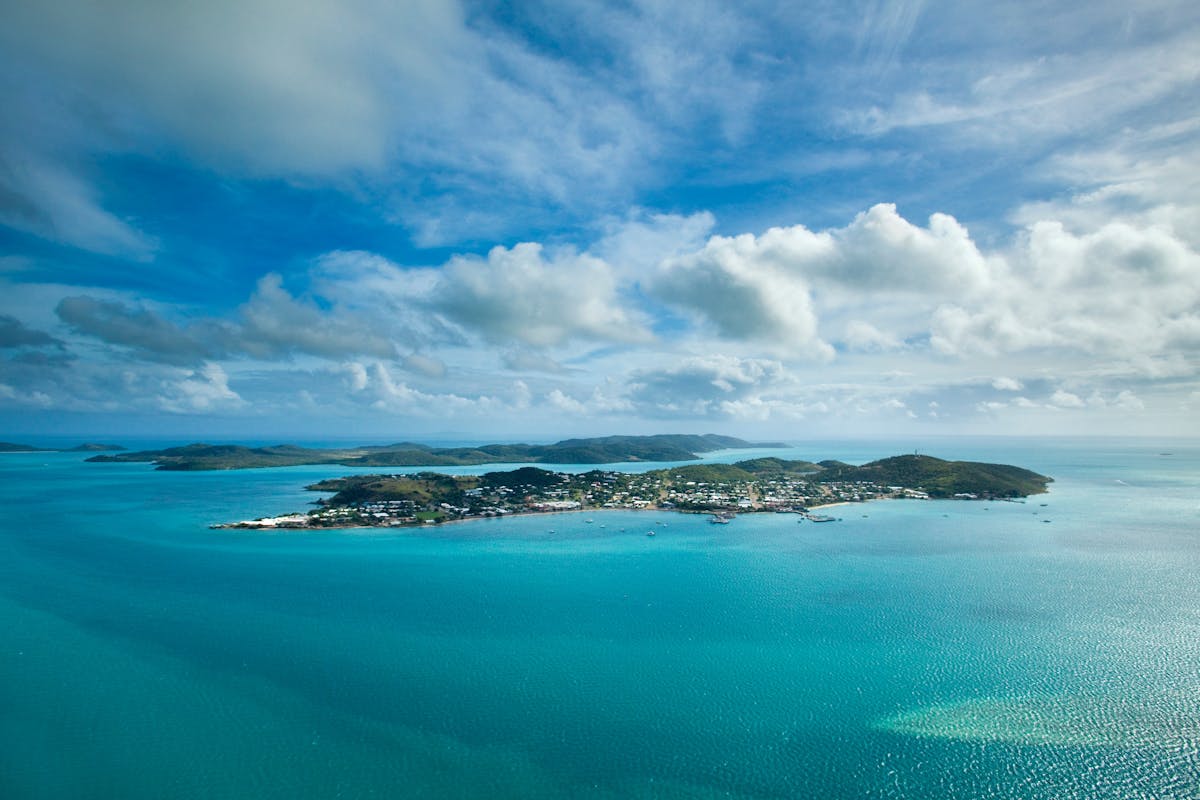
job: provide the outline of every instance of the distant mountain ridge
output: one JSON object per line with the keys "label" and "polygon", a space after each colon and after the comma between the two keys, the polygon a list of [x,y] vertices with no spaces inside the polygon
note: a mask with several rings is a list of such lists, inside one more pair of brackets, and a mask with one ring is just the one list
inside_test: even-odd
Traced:
{"label": "distant mountain ridge", "polygon": [[286,445],[252,448],[239,445],[215,445],[196,443],[180,447],[95,456],[86,460],[92,462],[152,462],[161,470],[215,470],[329,464],[348,466],[468,466],[492,463],[537,463],[594,464],[649,461],[685,461],[699,459],[699,454],[724,449],[756,447],[786,447],[779,443],[753,443],[738,438],[718,435],[661,434],[646,436],[613,436],[565,440],[547,445],[511,444],[492,444],[475,447],[438,448],[410,442],[381,446],[333,449],[308,448]]}

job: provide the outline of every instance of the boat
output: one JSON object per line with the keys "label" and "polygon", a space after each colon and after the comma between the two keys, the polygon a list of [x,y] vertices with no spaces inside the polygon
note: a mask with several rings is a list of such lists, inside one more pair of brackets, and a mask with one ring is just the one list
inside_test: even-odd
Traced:
{"label": "boat", "polygon": [[812,522],[817,523],[829,522],[836,521],[836,518],[830,516],[815,514],[810,514],[806,517]]}
{"label": "boat", "polygon": [[715,514],[710,517],[709,522],[713,524],[729,524],[734,519],[735,515],[723,512]]}
{"label": "boat", "polygon": [[654,530],[651,530],[647,531],[646,536],[651,537],[655,536],[656,534]]}

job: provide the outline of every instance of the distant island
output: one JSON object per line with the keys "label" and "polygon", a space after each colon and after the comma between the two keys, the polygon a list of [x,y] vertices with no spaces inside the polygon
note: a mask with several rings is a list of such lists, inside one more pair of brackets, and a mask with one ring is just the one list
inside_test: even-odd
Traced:
{"label": "distant island", "polygon": [[21,453],[46,452],[46,449],[35,447],[30,445],[7,442],[0,442],[0,453]]}
{"label": "distant island", "polygon": [[713,522],[728,523],[737,513],[794,512],[818,523],[834,520],[813,511],[828,505],[886,498],[988,500],[1014,500],[1045,492],[1052,478],[1010,465],[944,460],[924,455],[902,455],[856,466],[837,461],[816,462],[761,458],[729,464],[690,465],[632,474],[601,470],[570,474],[529,467],[474,476],[453,476],[428,471],[411,475],[361,475],[327,480],[305,487],[313,491],[334,493],[313,511],[212,526],[220,528],[294,528],[397,527],[520,514],[597,509],[660,509],[713,514]]}
{"label": "distant island", "polygon": [[702,453],[726,449],[757,447],[783,448],[781,443],[754,443],[732,437],[708,434],[688,435],[615,436],[564,440],[550,445],[494,444],[473,447],[439,448],[408,442],[389,445],[338,449],[306,448],[290,445],[253,448],[235,445],[190,444],[180,447],[96,456],[86,460],[92,462],[151,462],[160,470],[219,470],[325,464],[360,467],[443,466],[470,466],[493,463],[595,464],[648,461],[655,462],[697,460]]}
{"label": "distant island", "polygon": [[[29,445],[6,442],[0,442],[0,453],[60,452],[59,450],[52,448],[42,448]],[[85,443],[60,451],[64,452],[88,452],[121,451],[126,449],[122,446],[113,444]]]}

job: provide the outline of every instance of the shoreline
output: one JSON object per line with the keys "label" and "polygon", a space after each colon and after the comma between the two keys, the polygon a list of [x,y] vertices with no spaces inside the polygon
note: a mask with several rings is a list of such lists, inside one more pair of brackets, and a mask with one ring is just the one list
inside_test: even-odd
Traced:
{"label": "shoreline", "polygon": [[[435,529],[451,525],[517,518],[540,517],[551,517],[565,515],[618,513],[616,512],[645,513],[652,512],[704,516],[726,513],[741,515],[776,514],[793,514],[803,519],[806,512],[790,510],[752,509],[742,509],[732,513],[728,509],[700,510],[654,507],[628,508],[613,508],[597,507],[546,511],[524,511],[492,516],[481,516],[450,519],[437,522],[426,522],[398,525],[365,525],[359,524],[337,525],[301,525],[257,524],[260,520],[248,520],[231,523],[215,523],[208,526],[212,530],[295,531],[321,531],[366,530],[389,532]],[[855,505],[865,505],[874,500],[861,502],[839,501],[823,504],[806,506],[809,512],[833,507]],[[273,517],[265,517],[261,520],[279,520],[300,515],[296,514],[284,514]]]}

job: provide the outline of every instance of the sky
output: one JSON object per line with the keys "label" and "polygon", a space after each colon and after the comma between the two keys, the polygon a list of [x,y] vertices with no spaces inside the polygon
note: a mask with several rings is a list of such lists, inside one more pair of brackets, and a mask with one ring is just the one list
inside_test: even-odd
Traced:
{"label": "sky", "polygon": [[1200,6],[1186,0],[1063,2],[604,0],[208,0],[0,0],[0,430],[7,438],[98,434],[195,438],[474,438],[504,441],[618,433],[711,432],[776,439],[900,435],[1200,435]]}

